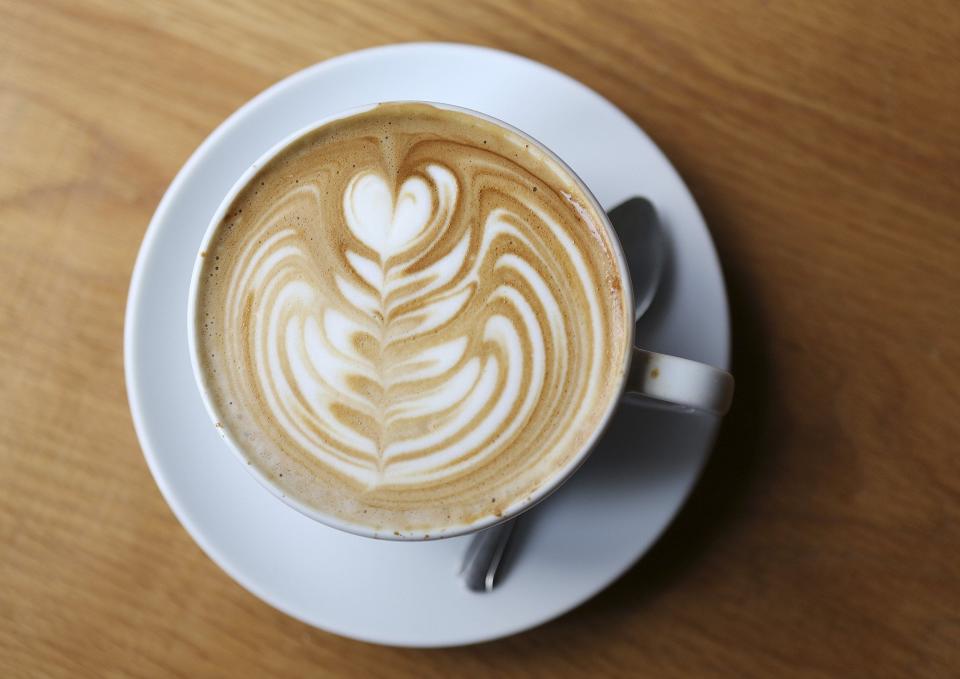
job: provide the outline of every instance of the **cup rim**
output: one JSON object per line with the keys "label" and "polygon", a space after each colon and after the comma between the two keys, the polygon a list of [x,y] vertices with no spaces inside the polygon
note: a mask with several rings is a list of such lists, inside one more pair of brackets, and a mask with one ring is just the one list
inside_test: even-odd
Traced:
{"label": "cup rim", "polygon": [[600,219],[614,253],[622,285],[625,319],[625,347],[617,384],[597,426],[563,468],[528,496],[505,507],[500,516],[490,515],[469,524],[448,527],[429,533],[387,530],[381,532],[364,525],[345,521],[288,495],[256,465],[248,463],[247,456],[230,431],[224,426],[217,426],[216,430],[234,455],[260,484],[287,505],[315,521],[336,529],[359,536],[394,541],[417,542],[455,537],[470,534],[516,518],[548,497],[573,476],[594,450],[597,442],[608,426],[623,396],[633,355],[635,324],[633,320],[634,297],[629,268],[621,244],[608,215],[587,185],[567,163],[542,142],[529,134],[497,118],[476,110],[446,103],[421,100],[391,100],[352,107],[324,117],[289,134],[269,148],[240,175],[225,195],[208,223],[196,254],[189,288],[187,310],[188,345],[192,372],[211,425],[224,420],[210,397],[208,386],[199,365],[197,339],[199,327],[196,314],[197,299],[205,253],[233,201],[263,167],[300,139],[329,124],[373,110],[381,105],[405,105],[422,104],[475,117],[517,135],[533,144],[559,167],[576,185]]}

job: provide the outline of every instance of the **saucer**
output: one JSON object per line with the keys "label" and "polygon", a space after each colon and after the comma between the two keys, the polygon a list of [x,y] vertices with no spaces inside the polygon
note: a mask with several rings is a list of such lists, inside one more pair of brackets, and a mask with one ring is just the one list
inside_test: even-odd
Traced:
{"label": "saucer", "polygon": [[149,225],[133,273],[126,314],[124,347],[127,390],[135,427],[148,464],[165,499],[190,535],[223,570],[257,597],[301,621],[343,636],[382,644],[429,647],[476,643],[523,631],[569,611],[611,583],[647,551],[683,504],[712,446],[718,422],[709,417],[622,406],[593,454],[572,480],[524,518],[511,565],[492,594],[468,592],[456,574],[469,536],[422,543],[385,542],[346,534],[310,520],[271,495],[240,465],[210,424],[191,373],[186,330],[188,286],[194,259],[209,219],[237,177],[276,141],[322,117],[361,104],[390,100],[440,101],[482,111],[524,130],[550,147],[578,173],[607,210],[638,194],[656,204],[669,243],[670,259],[666,277],[654,305],[638,326],[637,341],[646,348],[727,367],[729,354],[729,319],[722,273],[708,230],[687,188],[660,150],[621,110],[576,80],[536,62],[512,54],[474,46],[430,43],[393,45],[356,52],[312,66],[276,84],[239,109],[204,141],[172,182]]}

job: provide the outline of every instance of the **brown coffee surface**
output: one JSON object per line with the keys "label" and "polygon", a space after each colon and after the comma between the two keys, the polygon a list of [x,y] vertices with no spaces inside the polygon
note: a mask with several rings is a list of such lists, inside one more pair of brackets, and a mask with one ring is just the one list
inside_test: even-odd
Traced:
{"label": "brown coffee surface", "polygon": [[196,320],[200,378],[222,432],[234,442],[252,466],[298,506],[386,535],[442,535],[525,502],[573,461],[603,422],[618,393],[627,346],[629,316],[616,249],[590,199],[559,164],[524,137],[469,114],[421,104],[386,104],[323,126],[295,142],[262,167],[232,202],[202,254],[197,291]]}

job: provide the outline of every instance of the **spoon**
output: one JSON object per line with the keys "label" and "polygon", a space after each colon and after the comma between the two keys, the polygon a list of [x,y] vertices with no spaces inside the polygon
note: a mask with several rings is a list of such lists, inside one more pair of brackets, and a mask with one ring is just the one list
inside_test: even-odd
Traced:
{"label": "spoon", "polygon": [[[635,301],[635,319],[639,319],[650,307],[662,277],[666,252],[664,239],[653,204],[644,198],[632,198],[612,209],[608,215],[619,239],[629,267]],[[489,592],[493,589],[499,567],[507,550],[518,517],[500,523],[475,534],[465,554],[460,570],[460,574],[468,589],[477,592]]]}

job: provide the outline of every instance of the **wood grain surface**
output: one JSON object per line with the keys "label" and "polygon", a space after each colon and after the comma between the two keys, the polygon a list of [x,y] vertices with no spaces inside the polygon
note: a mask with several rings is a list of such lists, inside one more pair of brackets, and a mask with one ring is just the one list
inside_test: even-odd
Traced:
{"label": "wood grain surface", "polygon": [[[344,676],[957,677],[960,666],[960,3],[891,0],[854,2],[476,1],[149,2],[0,0],[0,676]],[[322,59],[372,45],[411,40],[450,40],[492,45],[540,60],[587,83],[626,111],[660,144],[692,188],[714,234],[729,279],[739,393],[716,450],[688,506],[658,545],[628,574],[593,601],[556,621],[513,638],[473,647],[432,651],[383,648],[342,639],[295,622],[242,590],[201,552],[166,507],[141,456],[127,408],[122,371],[122,316],[133,262],[151,214],[168,183],[201,140],[234,109],[279,78]]]}

